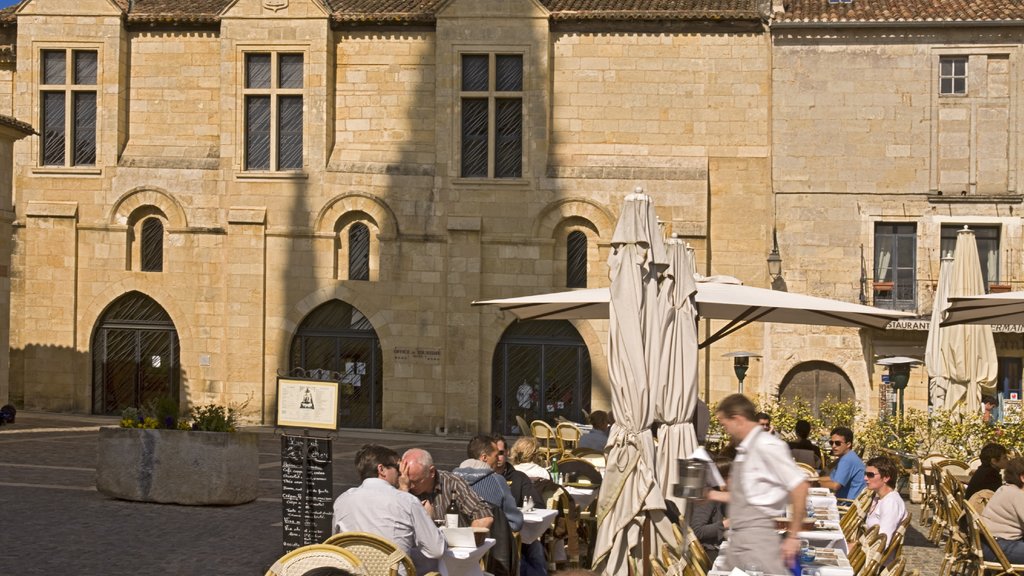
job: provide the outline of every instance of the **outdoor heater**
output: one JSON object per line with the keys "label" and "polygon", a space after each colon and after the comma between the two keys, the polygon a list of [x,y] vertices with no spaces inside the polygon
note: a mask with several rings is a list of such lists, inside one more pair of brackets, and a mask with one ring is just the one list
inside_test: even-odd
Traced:
{"label": "outdoor heater", "polygon": [[734,371],[739,383],[738,392],[743,395],[743,383],[749,367],[749,358],[759,358],[762,356],[753,352],[741,351],[723,354],[723,357],[733,357],[733,363]]}
{"label": "outdoor heater", "polygon": [[913,358],[905,357],[893,357],[877,361],[876,363],[887,367],[890,379],[890,388],[898,392],[898,411],[901,422],[904,414],[904,391],[908,383],[911,369],[914,364],[920,364],[921,361]]}

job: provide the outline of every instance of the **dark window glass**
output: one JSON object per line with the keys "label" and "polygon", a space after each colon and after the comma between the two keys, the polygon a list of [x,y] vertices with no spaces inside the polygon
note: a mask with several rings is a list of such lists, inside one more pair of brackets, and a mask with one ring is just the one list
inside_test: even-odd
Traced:
{"label": "dark window glass", "polygon": [[73,54],[75,70],[74,71],[74,84],[79,85],[95,85],[97,82],[97,53],[92,51],[74,51]]}
{"label": "dark window glass", "polygon": [[[969,226],[970,230],[974,233],[981,269],[987,293],[989,284],[999,283],[1000,278],[999,255],[1000,245],[999,241],[1000,233],[1000,226]],[[940,233],[940,257],[948,256],[953,257],[959,231],[963,229],[963,225],[942,225]]]}
{"label": "dark window glass", "polygon": [[462,60],[462,91],[487,91],[489,87],[489,55],[463,55]]}
{"label": "dark window glass", "polygon": [[488,177],[488,101],[484,99],[463,99],[462,104],[462,177]]}
{"label": "dark window glass", "polygon": [[43,92],[43,120],[42,151],[43,165],[64,165],[65,161],[65,92]]}
{"label": "dark window glass", "polygon": [[910,310],[916,308],[916,226],[912,224],[877,223],[875,227],[874,274],[874,303],[877,307],[893,309]]}
{"label": "dark window glass", "polygon": [[940,93],[952,95],[967,95],[967,70],[968,58],[958,56],[956,57],[944,57],[940,59]]}
{"label": "dark window glass", "polygon": [[500,55],[496,57],[496,91],[521,91],[523,88],[523,68],[521,55]]}
{"label": "dark window glass", "polygon": [[495,178],[516,178],[521,176],[522,170],[522,107],[520,99],[497,99],[496,107]]}
{"label": "dark window glass", "polygon": [[284,88],[303,88],[303,54],[281,54],[279,57],[279,87]]}
{"label": "dark window glass", "polygon": [[246,65],[246,88],[270,88],[270,65],[271,59],[270,54],[247,54],[245,59]]}
{"label": "dark window glass", "polygon": [[64,84],[66,76],[66,51],[62,50],[48,50],[42,52],[43,70],[43,84]]}
{"label": "dark window glass", "polygon": [[348,233],[349,239],[349,279],[368,281],[370,277],[369,273],[370,237],[368,226],[358,223],[351,226]]}
{"label": "dark window glass", "polygon": [[302,168],[303,113],[303,100],[301,96],[283,96],[279,98],[278,153],[278,170],[296,170]]}
{"label": "dark window glass", "polygon": [[566,286],[572,288],[585,288],[587,284],[587,239],[585,234],[580,231],[575,231],[568,234],[566,245]]}
{"label": "dark window glass", "polygon": [[74,140],[73,165],[96,165],[96,125],[97,105],[95,92],[75,92],[73,116],[74,121],[73,136]]}
{"label": "dark window glass", "polygon": [[163,258],[163,226],[159,219],[153,218],[148,218],[143,221],[142,228],[141,255],[141,270],[148,272],[158,272],[162,271]]}
{"label": "dark window glass", "polygon": [[270,96],[247,96],[246,101],[246,170],[268,170],[270,166]]}

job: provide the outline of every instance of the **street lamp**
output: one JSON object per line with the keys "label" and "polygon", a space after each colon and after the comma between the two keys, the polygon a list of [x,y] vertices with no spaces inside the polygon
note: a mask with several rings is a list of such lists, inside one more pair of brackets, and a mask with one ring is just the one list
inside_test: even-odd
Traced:
{"label": "street lamp", "polygon": [[752,352],[740,351],[723,354],[723,357],[733,357],[733,362],[734,370],[739,382],[738,392],[743,395],[743,383],[749,367],[749,358],[759,358],[762,356]]}
{"label": "street lamp", "polygon": [[908,383],[910,374],[911,367],[915,364],[920,364],[921,361],[913,358],[905,357],[891,357],[877,361],[876,364],[880,365],[887,366],[890,378],[890,387],[898,392],[898,408],[900,421],[902,421],[904,413],[904,391]]}
{"label": "street lamp", "polygon": [[776,230],[773,226],[772,237],[772,247],[767,258],[767,262],[768,272],[771,279],[771,285],[773,290],[786,291],[785,281],[782,277],[782,260],[779,249]]}

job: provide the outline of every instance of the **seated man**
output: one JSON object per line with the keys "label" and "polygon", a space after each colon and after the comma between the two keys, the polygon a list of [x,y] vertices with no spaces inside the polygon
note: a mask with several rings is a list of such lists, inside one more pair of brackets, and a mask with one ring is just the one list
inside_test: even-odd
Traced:
{"label": "seated man", "polygon": [[969,499],[977,492],[981,490],[989,490],[996,491],[1003,483],[1002,471],[1006,468],[1009,458],[1007,449],[1002,445],[995,443],[991,443],[984,446],[980,453],[981,464],[969,481],[964,494],[965,499]]}
{"label": "seated man", "polygon": [[830,472],[828,480],[824,479],[820,480],[821,485],[835,491],[836,498],[854,499],[863,491],[866,485],[864,476],[865,470],[865,465],[858,455],[852,450],[853,431],[846,427],[836,427],[831,432],[830,442],[832,454],[836,460]]}
{"label": "seated man", "polygon": [[355,531],[375,534],[390,540],[413,559],[418,573],[436,570],[436,559],[441,557],[445,548],[445,539],[416,497],[397,489],[399,478],[398,454],[392,450],[378,445],[366,444],[358,451],[355,458],[355,465],[362,481],[360,486],[347,490],[335,500],[332,527],[332,533]]}
{"label": "seated man", "polygon": [[486,502],[494,507],[501,508],[505,515],[512,530],[517,531],[521,530],[523,522],[522,512],[517,506],[508,484],[503,476],[495,472],[493,465],[498,457],[498,447],[491,437],[482,434],[471,438],[467,448],[468,457],[452,473],[463,480]]}
{"label": "seated man", "polygon": [[490,528],[493,523],[493,516],[487,506],[466,482],[451,473],[435,469],[431,455],[425,450],[414,448],[406,451],[402,457],[399,482],[399,489],[407,491],[418,498],[430,517],[437,523],[443,523],[449,503],[454,501],[460,516],[460,524],[468,523],[472,527]]}
{"label": "seated man", "polygon": [[592,426],[592,431],[582,435],[579,441],[579,447],[603,452],[608,440],[608,431],[611,425],[608,413],[600,410],[597,410],[591,413],[590,422]]}
{"label": "seated man", "polygon": [[794,431],[797,436],[797,440],[788,443],[792,454],[795,460],[813,467],[816,470],[821,471],[823,466],[823,460],[820,448],[810,441],[809,437],[811,430],[811,426],[809,422],[801,419],[796,422]]}

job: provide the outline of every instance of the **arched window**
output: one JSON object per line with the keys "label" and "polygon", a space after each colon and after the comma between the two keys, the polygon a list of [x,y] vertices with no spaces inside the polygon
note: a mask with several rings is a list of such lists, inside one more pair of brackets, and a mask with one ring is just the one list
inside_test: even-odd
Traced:
{"label": "arched window", "polygon": [[495,352],[492,367],[493,431],[509,434],[526,434],[530,433],[518,429],[516,416],[521,416],[526,422],[541,419],[553,424],[559,416],[578,422],[583,422],[582,410],[591,410],[591,368],[589,352],[585,343],[573,325],[567,321],[540,320],[515,322],[506,330]]}
{"label": "arched window", "polygon": [[585,288],[587,285],[588,266],[587,257],[588,248],[586,235],[580,231],[574,231],[569,233],[566,242],[566,286],[570,288]]}
{"label": "arched window", "polygon": [[163,268],[163,223],[157,218],[151,217],[145,219],[142,224],[140,265],[143,272],[161,272]]}
{"label": "arched window", "polygon": [[331,300],[314,309],[301,323],[291,344],[289,369],[292,377],[339,381],[338,423],[339,427],[368,428],[382,428],[382,356],[379,339],[370,321],[357,308],[339,300]]}
{"label": "arched window", "polygon": [[823,361],[804,362],[796,366],[784,377],[780,386],[780,399],[785,400],[801,399],[809,404],[816,414],[820,403],[829,398],[835,401],[850,401],[855,399],[855,390],[847,375],[840,369],[834,365]]}
{"label": "arched window", "polygon": [[364,224],[360,223],[355,223],[349,228],[348,235],[349,248],[348,246],[349,279],[366,281],[370,280],[370,235],[368,227]]}

